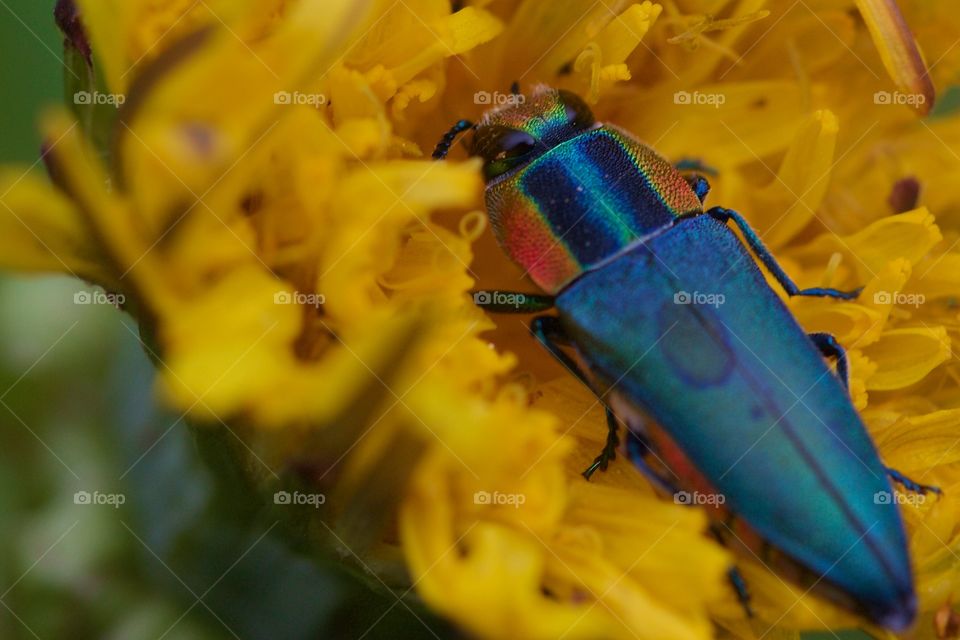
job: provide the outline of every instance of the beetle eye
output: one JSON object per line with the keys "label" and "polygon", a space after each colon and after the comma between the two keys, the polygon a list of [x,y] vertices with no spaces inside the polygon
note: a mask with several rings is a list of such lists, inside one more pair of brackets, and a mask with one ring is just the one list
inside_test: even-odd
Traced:
{"label": "beetle eye", "polygon": [[591,110],[583,100],[577,95],[565,90],[561,90],[558,92],[564,106],[568,123],[573,125],[578,130],[588,129],[595,124],[595,120]]}
{"label": "beetle eye", "polygon": [[479,129],[474,140],[473,151],[485,159],[484,170],[485,176],[489,180],[498,176],[526,161],[537,145],[537,141],[529,134],[520,130],[496,126]]}
{"label": "beetle eye", "polygon": [[499,143],[500,149],[494,159],[501,159],[523,155],[532,151],[536,143],[535,139],[525,132],[517,130],[509,130],[500,138]]}

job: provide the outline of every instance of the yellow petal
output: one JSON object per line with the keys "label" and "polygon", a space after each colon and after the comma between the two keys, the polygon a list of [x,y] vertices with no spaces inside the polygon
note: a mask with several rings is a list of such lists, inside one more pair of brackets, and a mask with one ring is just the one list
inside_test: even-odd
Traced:
{"label": "yellow petal", "polygon": [[[723,73],[724,80],[739,81],[764,75],[771,68],[781,69],[785,72],[812,75],[828,71],[831,66],[848,58],[857,38],[859,21],[842,7],[815,6],[807,2],[809,11],[797,12],[785,6],[770,8],[780,12],[759,25],[765,35],[759,39],[745,39],[737,49],[739,60]],[[823,39],[824,32],[828,30],[832,37]],[[797,65],[797,59],[802,60],[802,65]],[[801,82],[810,81],[801,77]]]}
{"label": "yellow petal", "polygon": [[723,169],[757,161],[787,149],[793,141],[795,132],[810,116],[802,107],[802,97],[796,83],[777,80],[752,80],[748,82],[706,84],[693,88],[642,88],[630,87],[611,100],[615,121],[642,138],[657,142],[657,150],[670,158],[703,157],[709,165],[721,170],[717,180],[718,191],[709,196],[729,206],[734,201],[725,195],[722,183],[728,172]]}
{"label": "yellow petal", "polygon": [[[849,348],[862,348],[877,341],[885,329],[892,307],[904,300],[904,289],[911,272],[910,263],[904,259],[890,261],[869,281],[855,302],[843,302],[805,297],[794,297],[787,302],[802,325],[809,331],[829,332]],[[803,286],[831,286],[833,282],[822,282],[806,281]]]}
{"label": "yellow petal", "polygon": [[608,24],[588,43],[577,57],[573,66],[574,76],[581,81],[570,86],[575,89],[586,90],[585,98],[589,104],[596,103],[601,90],[609,87],[616,82],[630,79],[630,72],[625,62],[627,58],[641,43],[642,39],[661,12],[661,6],[646,3],[632,5]]}
{"label": "yellow petal", "polygon": [[925,115],[932,109],[935,98],[935,91],[928,71],[912,34],[895,0],[855,0],[863,17],[886,70],[899,89],[919,98],[913,103],[920,114]]}
{"label": "yellow petal", "polygon": [[0,171],[0,262],[5,267],[29,271],[48,271],[63,272],[96,282],[111,290],[117,290],[116,274],[111,273],[108,262],[76,207],[49,184],[27,170],[5,168]]}
{"label": "yellow petal", "polygon": [[900,302],[904,288],[912,272],[911,263],[905,259],[901,258],[889,262],[877,275],[867,283],[857,300],[861,304],[883,312],[885,320],[891,307]]}
{"label": "yellow petal", "polygon": [[108,87],[118,93],[125,93],[129,78],[125,77],[129,64],[126,48],[122,46],[117,46],[118,35],[125,32],[121,27],[130,23],[138,3],[127,0],[77,0],[85,30],[88,34],[93,49],[97,55],[97,62],[102,66]]}
{"label": "yellow petal", "polygon": [[643,4],[632,4],[614,20],[607,24],[599,34],[592,40],[599,45],[602,59],[605,65],[623,63],[640,43],[643,37],[660,14],[662,9],[659,5]]}
{"label": "yellow petal", "polygon": [[[577,544],[586,536],[564,536],[552,546],[553,555],[547,555],[548,570],[566,583],[575,580],[584,582],[586,598],[599,600],[604,611],[610,611],[613,618],[624,626],[616,636],[638,638],[642,640],[655,640],[663,638],[674,638],[678,640],[692,640],[711,637],[711,626],[706,618],[697,619],[685,612],[672,611],[657,602],[634,580],[624,575],[617,565],[598,557],[596,545]],[[642,556],[643,551],[634,547],[632,557],[637,558]],[[655,539],[647,542],[648,546],[655,543]],[[657,532],[662,536],[664,529],[660,528]]]}
{"label": "yellow petal", "polygon": [[838,130],[837,118],[829,111],[817,111],[800,127],[780,166],[777,176],[763,189],[757,193],[750,210],[756,212],[755,216],[765,242],[772,248],[778,247],[804,228],[814,216],[826,192],[831,172]]}
{"label": "yellow petal", "polygon": [[[456,527],[455,510],[463,503],[451,500],[451,469],[441,452],[429,456],[413,479],[412,489],[400,510],[400,532],[411,573],[416,581],[418,593],[435,609],[453,617],[474,633],[486,637],[550,638],[568,632],[575,638],[585,638],[599,630],[606,630],[605,635],[611,635],[615,626],[599,607],[592,607],[587,603],[562,603],[544,596],[541,587],[545,562],[544,549],[537,537],[526,529],[514,530],[503,524],[472,519],[464,523],[462,532]],[[473,496],[467,493],[462,499],[474,504]]]}
{"label": "yellow petal", "polygon": [[877,365],[877,372],[866,381],[867,389],[883,391],[906,387],[919,381],[937,366],[950,359],[950,342],[945,327],[928,327],[897,329],[885,332],[879,341],[863,350],[866,356]]}
{"label": "yellow petal", "polygon": [[771,13],[765,9],[734,18],[722,19],[716,19],[709,15],[699,18],[684,32],[667,40],[670,44],[678,44],[683,43],[689,45],[692,51],[696,48],[695,44],[699,38],[700,34],[731,29],[731,28],[748,24],[768,17]]}
{"label": "yellow petal", "polygon": [[849,387],[854,406],[861,411],[867,407],[868,403],[868,396],[866,386],[866,381],[876,372],[877,366],[858,349],[849,349],[847,353],[850,376],[850,382]]}
{"label": "yellow petal", "polygon": [[769,637],[765,634],[772,626],[785,630],[798,628],[807,630],[856,627],[862,624],[859,618],[838,608],[825,599],[818,597],[808,589],[803,589],[787,581],[756,561],[749,561],[739,564],[744,578],[750,587],[755,606],[760,610],[765,612],[764,619],[753,623],[753,633],[744,637],[750,638]]}
{"label": "yellow petal", "polygon": [[914,266],[943,238],[933,216],[924,206],[909,212],[881,218],[864,229],[850,235],[841,237],[830,233],[825,233],[803,247],[789,252],[790,256],[809,264],[825,264],[835,252],[845,256],[844,262],[853,266],[858,272],[859,282],[865,282],[882,270],[891,259],[903,258]]}
{"label": "yellow petal", "polygon": [[960,443],[958,443],[957,434],[960,427],[960,410],[950,409],[917,416],[903,416],[893,424],[874,433],[877,446],[882,450],[886,464],[904,472],[951,464],[960,461]]}
{"label": "yellow petal", "polygon": [[801,325],[809,332],[827,332],[835,336],[840,342],[849,346],[864,346],[878,339],[884,327],[885,312],[855,303],[820,300],[804,299],[790,302],[790,306]]}
{"label": "yellow petal", "polygon": [[[416,48],[410,57],[390,70],[398,84],[404,84],[430,65],[446,57],[462,53],[490,40],[500,33],[503,27],[501,22],[490,13],[471,7],[467,7],[454,14],[447,15],[422,28],[426,30],[423,38],[418,40],[403,39],[409,43],[416,43]],[[424,48],[423,42],[428,43]]]}
{"label": "yellow petal", "polygon": [[[127,119],[120,132],[119,155],[122,187],[129,192],[142,216],[159,234],[169,218],[202,198],[241,158],[259,144],[290,106],[276,97],[279,92],[315,94],[312,82],[338,59],[342,45],[365,15],[369,1],[339,0],[305,0],[286,13],[270,38],[248,43],[219,23],[200,41],[179,45],[193,55],[180,56],[187,64],[174,57],[150,83],[140,87],[140,93],[129,96]],[[217,213],[226,219],[234,212],[221,211]]]}
{"label": "yellow petal", "polygon": [[52,164],[57,167],[58,178],[63,188],[71,197],[86,221],[91,234],[96,238],[108,262],[108,266],[117,279],[126,283],[125,289],[134,289],[141,303],[156,310],[170,303],[172,292],[147,244],[142,240],[140,221],[131,216],[129,204],[114,193],[107,190],[108,178],[89,142],[84,138],[73,120],[63,110],[55,110],[42,119],[41,129],[47,139],[58,140],[57,144],[49,153]]}
{"label": "yellow petal", "polygon": [[[661,585],[657,597],[681,611],[696,611],[708,603],[727,595],[725,575],[732,558],[729,552],[702,535],[707,525],[706,514],[698,509],[689,509],[653,496],[639,497],[632,490],[591,482],[576,482],[571,489],[571,499],[566,516],[572,521],[593,524],[604,552],[618,565],[631,568],[630,575],[640,583]],[[704,590],[692,592],[684,587],[686,579],[699,581]],[[649,553],[638,555],[638,545],[654,545]]]}
{"label": "yellow petal", "polygon": [[920,295],[929,300],[957,297],[960,292],[960,253],[947,253],[940,256],[935,256],[917,265],[915,277],[909,283],[907,289],[908,293]]}
{"label": "yellow petal", "polygon": [[276,380],[285,378],[293,363],[293,343],[301,324],[301,306],[285,302],[285,297],[293,293],[280,282],[262,272],[258,266],[249,266],[235,271],[190,303],[171,309],[160,328],[160,343],[166,367],[161,370],[161,391],[170,403],[200,420],[216,424],[218,419],[224,420],[250,406],[255,406],[268,388],[273,393]]}
{"label": "yellow petal", "polygon": [[[350,211],[351,215],[339,221],[337,225],[325,231],[329,248],[321,262],[318,289],[328,294],[329,301],[325,308],[331,317],[348,319],[369,312],[372,304],[383,298],[383,292],[376,279],[370,280],[368,273],[381,278],[393,265],[400,246],[397,229],[411,223],[420,225],[417,218],[433,208],[476,206],[482,183],[474,163],[458,164],[423,161],[395,161],[370,164],[341,182],[331,205],[335,210]],[[436,264],[447,264],[462,270],[471,258],[469,243],[451,235],[446,240],[425,221],[425,229],[436,241]]]}
{"label": "yellow petal", "polygon": [[[706,81],[717,68],[720,62],[730,57],[732,49],[743,35],[749,31],[752,23],[767,16],[767,0],[743,0],[737,4],[729,18],[719,21],[725,26],[713,40],[712,46],[699,48],[693,59],[687,59],[681,70],[681,82],[689,87]],[[712,18],[697,16],[697,20],[703,27],[708,28],[715,22]],[[744,49],[752,45],[754,41],[744,39]],[[713,9],[706,8],[701,11],[706,14]]]}
{"label": "yellow petal", "polygon": [[[513,71],[531,79],[553,79],[561,68],[572,64],[584,49],[609,26],[610,30],[602,40],[595,43],[598,51],[605,46],[606,52],[616,57],[629,47],[631,41],[642,38],[661,11],[661,6],[648,1],[632,4],[624,13],[627,21],[616,27],[622,15],[612,8],[584,0],[566,2],[563,11],[557,11],[553,4],[525,1],[519,6],[499,43],[498,55]],[[505,82],[515,80],[515,76]],[[627,28],[634,30],[632,35]]]}

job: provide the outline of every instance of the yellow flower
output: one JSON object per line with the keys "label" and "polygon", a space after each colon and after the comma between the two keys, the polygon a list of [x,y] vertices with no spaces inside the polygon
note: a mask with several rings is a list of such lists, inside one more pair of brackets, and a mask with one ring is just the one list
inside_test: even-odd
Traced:
{"label": "yellow flower", "polygon": [[889,2],[704,2],[474,1],[452,13],[446,0],[305,0],[176,2],[77,0],[102,85],[84,88],[126,98],[112,120],[110,145],[81,113],[54,110],[42,119],[53,186],[21,167],[0,171],[0,261],[10,269],[66,272],[124,294],[158,368],[158,395],[201,428],[229,435],[219,441],[265,494],[293,482],[330,491],[329,505],[302,530],[314,544],[330,544],[402,595],[414,590],[428,605],[478,637],[699,639],[713,637],[795,637],[795,629],[852,627],[863,622],[772,574],[755,558],[739,558],[759,616],[748,621],[725,580],[734,557],[708,537],[705,513],[659,500],[635,469],[621,459],[589,483],[578,475],[602,446],[603,408],[537,347],[516,317],[483,315],[472,303],[471,288],[529,289],[486,231],[477,161],[431,162],[424,156],[451,122],[480,114],[485,96],[542,82],[579,92],[601,118],[630,129],[670,158],[698,157],[717,170],[710,199],[744,212],[801,286],[866,287],[858,301],[789,300],[807,330],[833,332],[850,351],[853,396],[888,463],[946,491],[944,499],[904,506],[921,599],[920,637],[933,636],[933,616],[957,589],[960,387],[950,343],[958,328],[960,212],[960,117],[947,113],[920,119],[933,105],[932,87],[956,82],[960,15],[945,3],[900,2],[919,51]]}

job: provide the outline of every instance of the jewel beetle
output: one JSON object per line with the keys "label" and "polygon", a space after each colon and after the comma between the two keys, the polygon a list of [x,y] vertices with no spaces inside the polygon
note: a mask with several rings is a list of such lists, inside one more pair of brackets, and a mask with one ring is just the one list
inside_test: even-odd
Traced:
{"label": "jewel beetle", "polygon": [[[606,405],[608,432],[605,448],[583,475],[605,468],[619,447],[619,421],[627,425],[626,454],[658,487],[679,501],[696,502],[691,496],[724,496],[712,504],[713,533],[727,545],[748,550],[773,570],[890,630],[901,631],[912,625],[917,607],[906,537],[892,482],[921,493],[940,489],[915,483],[884,464],[848,394],[846,353],[830,334],[805,332],[765,278],[753,255],[789,295],[853,299],[860,291],[797,287],[739,212],[721,207],[703,207],[710,186],[702,173],[682,171],[618,126],[597,122],[587,104],[572,92],[539,86],[529,96],[487,111],[477,124],[461,119],[441,138],[432,157],[443,160],[459,134],[473,131],[466,148],[483,160],[486,207],[494,234],[505,252],[544,292],[511,296],[511,305],[488,304],[488,311],[539,313],[531,322],[532,334]],[[744,583],[734,568],[730,578],[750,612]]]}

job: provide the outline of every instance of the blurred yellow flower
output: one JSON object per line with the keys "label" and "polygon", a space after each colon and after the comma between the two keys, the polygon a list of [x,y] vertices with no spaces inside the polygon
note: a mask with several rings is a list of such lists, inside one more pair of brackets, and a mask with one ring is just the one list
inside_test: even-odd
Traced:
{"label": "blurred yellow flower", "polygon": [[412,590],[432,608],[479,637],[699,639],[713,637],[796,637],[796,629],[853,626],[863,623],[769,573],[758,560],[739,559],[759,616],[748,621],[725,580],[733,557],[708,536],[704,512],[661,501],[631,465],[619,460],[588,484],[578,475],[600,448],[605,433],[602,407],[535,345],[516,317],[487,317],[472,304],[471,288],[529,289],[486,232],[476,161],[430,162],[424,155],[454,120],[476,116],[511,85],[543,82],[579,92],[600,118],[630,129],[670,158],[698,157],[717,170],[710,201],[743,211],[801,286],[867,287],[854,303],[797,298],[788,302],[806,329],[833,332],[850,351],[853,394],[888,464],[947,490],[944,499],[905,506],[923,614],[917,637],[933,637],[933,616],[957,589],[960,385],[950,343],[958,328],[960,212],[960,117],[949,112],[920,119],[933,105],[933,89],[958,81],[960,14],[944,3],[900,2],[926,64],[891,3],[878,0],[590,2],[398,0],[219,1],[76,0],[101,83],[79,88],[121,102],[105,137],[89,113],[105,101],[94,99],[46,114],[42,123],[53,186],[19,167],[0,171],[0,261],[10,269],[67,272],[124,295],[158,368],[158,393],[202,428],[230,434],[222,441],[265,495],[292,482],[325,489],[332,499],[303,535],[331,545],[404,596]]}

